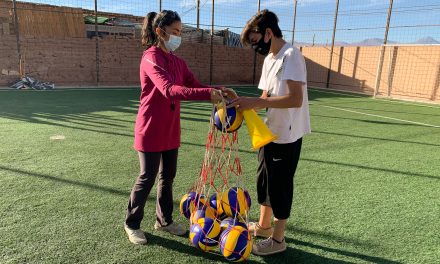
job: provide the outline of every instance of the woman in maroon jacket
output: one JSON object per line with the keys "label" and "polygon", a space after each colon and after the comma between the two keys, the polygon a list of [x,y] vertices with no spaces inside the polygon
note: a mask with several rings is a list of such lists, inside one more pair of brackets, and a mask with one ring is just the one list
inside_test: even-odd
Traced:
{"label": "woman in maroon jacket", "polygon": [[169,232],[176,235],[182,235],[186,233],[186,229],[172,220],[173,201],[172,186],[176,173],[178,150],[180,146],[180,100],[209,100],[213,103],[220,101],[224,95],[232,97],[234,92],[226,88],[217,89],[203,85],[197,80],[187,66],[184,60],[176,56],[173,51],[180,46],[182,25],[179,15],[173,11],[164,10],[159,13],[152,12],[148,13],[144,21],[142,32],[142,44],[146,46],[140,65],[140,75],[141,89],[140,104],[136,120],[134,147],[138,152],[140,164],[140,173],[130,195],[124,227],[130,241],[135,244],[145,244],[147,240],[140,226],[144,213],[145,202],[154,184],[157,175],[159,175],[157,190],[156,217],[155,229]]}

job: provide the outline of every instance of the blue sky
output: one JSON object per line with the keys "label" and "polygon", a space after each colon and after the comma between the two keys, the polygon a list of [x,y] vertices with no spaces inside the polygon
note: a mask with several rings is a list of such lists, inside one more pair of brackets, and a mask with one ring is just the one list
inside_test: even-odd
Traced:
{"label": "blue sky", "polygon": [[[421,38],[431,36],[440,42],[440,0],[394,0],[389,35],[389,40],[402,43],[408,43],[413,42]],[[383,38],[385,29],[389,0],[340,0],[336,38],[336,42],[356,42],[369,38]],[[295,40],[301,42],[330,43],[331,39],[336,2],[335,0],[298,0]],[[228,28],[236,33],[240,33],[247,20],[257,11],[257,0],[215,0],[215,19],[216,29]],[[150,11],[157,11],[159,7],[159,0],[98,0],[98,8],[103,11],[143,16]],[[266,8],[276,13],[279,17],[281,26],[286,40],[291,40],[292,36],[294,5],[294,0],[261,0],[261,9]],[[196,24],[196,0],[162,0],[162,8],[174,10],[180,13],[184,23]],[[93,9],[93,0],[28,0],[28,2],[36,2]],[[200,16],[202,27],[210,28],[211,18],[212,0],[200,0],[202,6]]]}

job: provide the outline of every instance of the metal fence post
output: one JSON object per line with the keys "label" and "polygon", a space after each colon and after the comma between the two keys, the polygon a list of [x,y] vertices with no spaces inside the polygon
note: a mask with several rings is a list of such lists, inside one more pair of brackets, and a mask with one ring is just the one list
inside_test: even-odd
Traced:
{"label": "metal fence post", "polygon": [[200,0],[197,0],[197,5],[196,10],[197,8],[196,21],[197,29],[201,28],[200,27]]}
{"label": "metal fence post", "polygon": [[210,67],[209,82],[211,86],[212,84],[213,66],[213,50],[214,32],[214,20],[215,10],[214,8],[215,0],[212,0],[212,6],[211,23],[211,27],[210,50]]}
{"label": "metal fence post", "polygon": [[159,4],[159,12],[163,11],[162,10],[162,0],[158,0]]}
{"label": "metal fence post", "polygon": [[381,48],[378,65],[377,70],[375,85],[373,97],[374,96],[375,98],[379,90],[381,78],[382,71],[384,59],[385,51],[385,46],[387,43],[387,39],[389,30],[389,26],[392,12],[393,0],[390,0],[390,5],[389,5],[387,21],[386,27],[385,31],[384,42]]}
{"label": "metal fence post", "polygon": [[339,0],[336,0],[336,7],[334,19],[334,24],[333,28],[332,41],[330,53],[330,57],[328,70],[327,75],[326,88],[329,88],[330,79],[331,75],[331,71],[333,54],[335,38],[336,29],[337,25],[337,21],[339,5]]}
{"label": "metal fence post", "polygon": [[20,74],[20,78],[22,78],[24,73],[23,68],[22,60],[21,47],[19,31],[19,25],[17,11],[16,1],[14,0],[13,0],[13,4],[14,20],[15,27],[16,41],[18,57],[19,70]]}
{"label": "metal fence post", "polygon": [[297,0],[294,0],[294,11],[293,24],[292,35],[292,39],[291,44],[294,45],[295,31],[296,23],[297,7]]}
{"label": "metal fence post", "polygon": [[99,44],[98,25],[98,5],[97,0],[94,0],[95,10],[94,9],[95,21],[95,36],[96,40],[95,41],[96,67],[96,81],[98,86],[99,86],[100,80],[100,72],[99,53]]}

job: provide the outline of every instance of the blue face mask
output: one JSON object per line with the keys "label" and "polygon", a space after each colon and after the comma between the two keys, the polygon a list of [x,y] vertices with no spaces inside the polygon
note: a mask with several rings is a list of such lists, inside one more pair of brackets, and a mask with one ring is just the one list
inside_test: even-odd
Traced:
{"label": "blue face mask", "polygon": [[164,32],[168,35],[169,35],[169,39],[168,41],[164,40],[164,44],[167,50],[172,51],[174,51],[180,46],[181,42],[181,38],[182,37],[167,33],[165,30],[161,29]]}

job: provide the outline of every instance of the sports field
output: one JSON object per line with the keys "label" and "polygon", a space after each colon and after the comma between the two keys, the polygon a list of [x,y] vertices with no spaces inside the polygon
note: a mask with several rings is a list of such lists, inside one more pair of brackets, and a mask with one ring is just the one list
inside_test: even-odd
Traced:
{"label": "sports field", "polygon": [[[205,263],[226,262],[221,255],[203,253],[190,245],[187,237],[177,237],[152,230],[155,219],[155,188],[148,202],[142,227],[146,231],[149,245],[137,247],[129,243],[122,227],[128,197],[138,171],[137,155],[132,148],[134,122],[137,110],[139,89],[67,89],[50,91],[22,91],[0,90],[0,263]],[[251,255],[248,263],[438,263],[440,256],[440,220],[440,106],[409,102],[393,101],[337,92],[309,89],[312,128],[313,133],[304,138],[301,158],[296,175],[294,204],[286,235],[288,250],[281,254],[263,258]],[[174,187],[175,221],[188,223],[177,211],[180,198],[191,187],[203,161],[205,140],[209,127],[211,104],[199,102],[182,102],[182,146],[179,153],[178,171]],[[250,216],[252,221],[257,219],[259,211],[256,201],[255,185],[256,155],[252,150],[245,126],[240,129],[240,156],[246,184],[254,201]],[[254,96],[259,93],[254,87],[236,88],[239,95]]]}

